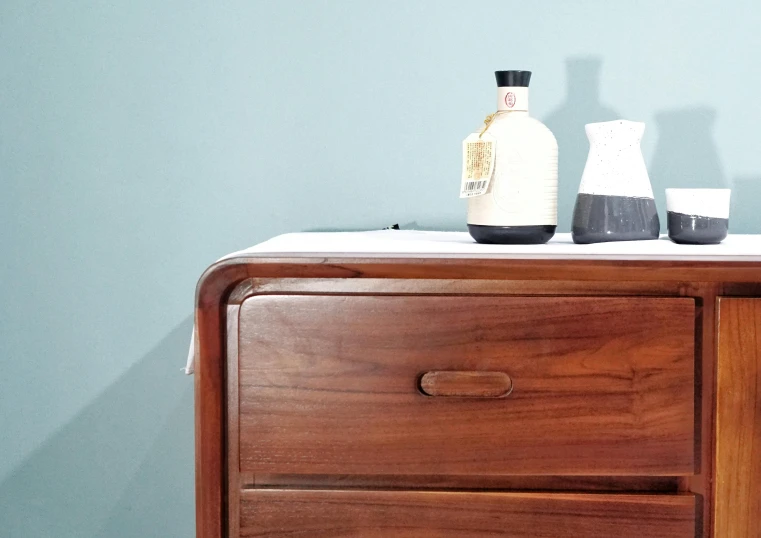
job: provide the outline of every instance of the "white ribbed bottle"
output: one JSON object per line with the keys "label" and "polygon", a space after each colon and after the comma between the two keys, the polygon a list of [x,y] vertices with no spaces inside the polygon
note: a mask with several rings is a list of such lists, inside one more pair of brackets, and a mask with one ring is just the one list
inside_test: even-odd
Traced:
{"label": "white ribbed bottle", "polygon": [[554,235],[557,224],[557,206],[558,176],[557,167],[558,149],[556,140],[551,131],[539,121],[529,116],[528,101],[528,88],[531,71],[496,71],[498,89],[498,112],[487,132],[496,139],[496,155],[493,175],[486,194],[468,199],[468,228],[472,237],[480,243],[522,244],[545,243]]}

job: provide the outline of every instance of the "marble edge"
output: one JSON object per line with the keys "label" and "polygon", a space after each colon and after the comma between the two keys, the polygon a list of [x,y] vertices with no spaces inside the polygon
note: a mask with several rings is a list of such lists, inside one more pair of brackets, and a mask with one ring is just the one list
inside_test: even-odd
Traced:
{"label": "marble edge", "polygon": [[577,254],[555,253],[551,254],[475,253],[428,252],[424,253],[414,252],[364,252],[300,251],[296,252],[278,251],[263,251],[261,252],[238,252],[226,256],[220,260],[275,258],[279,259],[298,258],[317,258],[356,259],[361,258],[426,259],[485,259],[508,260],[554,260],[577,261],[593,260],[598,261],[674,261],[697,262],[761,262],[761,254],[719,254],[701,255],[627,254],[601,254],[597,253]]}

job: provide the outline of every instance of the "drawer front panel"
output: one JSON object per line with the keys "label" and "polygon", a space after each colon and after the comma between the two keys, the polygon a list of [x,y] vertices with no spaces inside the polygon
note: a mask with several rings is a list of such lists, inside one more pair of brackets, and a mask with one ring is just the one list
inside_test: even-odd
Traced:
{"label": "drawer front panel", "polygon": [[650,495],[589,495],[526,493],[408,492],[402,491],[324,491],[250,490],[241,493],[240,535],[272,538],[302,536],[313,538],[361,537],[366,538],[419,538],[423,537],[452,538],[474,538],[502,536],[513,538],[643,538],[689,538],[695,536],[696,512],[695,496],[689,495],[660,496]]}
{"label": "drawer front panel", "polygon": [[618,475],[664,476],[692,474],[695,470],[694,377],[694,300],[683,298],[575,297],[310,296],[255,296],[242,303],[239,322],[239,385],[240,467],[243,472],[285,474]]}

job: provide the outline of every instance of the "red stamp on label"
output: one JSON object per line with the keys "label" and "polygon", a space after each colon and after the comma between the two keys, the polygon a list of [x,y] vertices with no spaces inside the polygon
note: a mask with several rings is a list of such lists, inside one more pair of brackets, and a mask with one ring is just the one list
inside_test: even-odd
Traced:
{"label": "red stamp on label", "polygon": [[508,108],[513,108],[515,105],[516,101],[516,97],[514,93],[512,92],[507,92],[505,96],[505,103]]}

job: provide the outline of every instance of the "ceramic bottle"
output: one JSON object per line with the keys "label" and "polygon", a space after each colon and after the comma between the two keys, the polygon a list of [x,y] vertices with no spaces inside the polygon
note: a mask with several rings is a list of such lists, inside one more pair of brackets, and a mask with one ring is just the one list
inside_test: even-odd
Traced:
{"label": "ceramic bottle", "polygon": [[575,243],[593,243],[615,241],[658,239],[660,229],[660,223],[646,166],[640,148],[640,143],[645,127],[644,123],[620,120],[588,124],[584,127],[591,146],[583,173],[574,211],[572,227],[572,237]]}
{"label": "ceramic bottle", "polygon": [[528,99],[528,88],[531,75],[530,71],[496,71],[498,90],[497,113],[487,131],[496,140],[494,171],[488,189],[483,195],[469,198],[467,223],[470,234],[479,243],[525,244],[545,243],[554,235],[557,223],[557,160],[558,148],[555,138],[549,129],[529,114]]}

